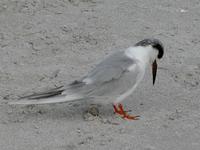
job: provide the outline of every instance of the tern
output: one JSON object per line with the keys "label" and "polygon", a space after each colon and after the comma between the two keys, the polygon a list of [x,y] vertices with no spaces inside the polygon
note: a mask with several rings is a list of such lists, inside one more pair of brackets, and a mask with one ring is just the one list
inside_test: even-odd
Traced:
{"label": "tern", "polygon": [[30,95],[22,97],[19,100],[8,103],[11,104],[39,104],[56,103],[67,102],[77,100],[92,99],[111,100],[114,108],[114,112],[122,117],[122,118],[132,120],[137,120],[139,116],[130,115],[125,111],[121,102],[131,95],[144,77],[147,66],[152,66],[153,86],[156,80],[157,68],[157,60],[162,58],[164,53],[164,48],[162,43],[160,40],[151,38],[140,41],[133,46],[123,50],[117,51],[111,54],[98,64],[97,64],[95,68],[90,71],[87,75],[64,86],[58,87],[45,92],[37,93]]}

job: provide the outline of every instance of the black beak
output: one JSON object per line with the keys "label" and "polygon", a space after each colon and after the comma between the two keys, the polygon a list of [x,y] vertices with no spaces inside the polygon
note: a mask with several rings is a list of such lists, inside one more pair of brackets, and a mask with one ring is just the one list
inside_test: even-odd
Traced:
{"label": "black beak", "polygon": [[157,69],[157,63],[155,59],[152,65],[152,69],[153,81],[153,86],[154,84],[156,79]]}

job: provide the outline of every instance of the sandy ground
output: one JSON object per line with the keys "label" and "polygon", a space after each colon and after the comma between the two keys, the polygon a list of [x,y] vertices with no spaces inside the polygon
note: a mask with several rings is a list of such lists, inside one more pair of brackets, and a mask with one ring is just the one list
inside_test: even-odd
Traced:
{"label": "sandy ground", "polygon": [[[109,150],[200,150],[200,145],[200,38],[200,0],[134,0],[10,0],[0,0],[0,7],[0,122],[0,150]],[[93,102],[88,101],[62,104],[21,106],[9,106],[5,103],[25,94],[65,84],[77,79],[86,73],[100,60],[117,49],[126,48],[147,37],[154,37],[163,41],[165,48],[165,58],[159,62],[157,81],[153,88],[149,67],[144,80],[132,96],[123,103],[134,114],[142,116],[139,121],[126,121],[114,115],[111,104],[98,104],[99,116],[95,117],[85,112]]]}

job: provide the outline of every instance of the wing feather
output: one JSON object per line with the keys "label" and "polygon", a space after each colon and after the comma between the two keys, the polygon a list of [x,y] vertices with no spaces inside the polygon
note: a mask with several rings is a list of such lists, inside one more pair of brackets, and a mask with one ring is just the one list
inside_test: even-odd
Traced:
{"label": "wing feather", "polygon": [[105,59],[100,63],[85,77],[81,80],[88,79],[89,79],[93,81],[93,83],[97,83],[96,84],[100,83],[100,84],[102,83],[111,81],[111,80],[120,78],[123,73],[129,70],[128,69],[128,68],[135,63],[133,59],[130,58],[125,55],[124,51],[119,51],[117,52],[116,52]]}

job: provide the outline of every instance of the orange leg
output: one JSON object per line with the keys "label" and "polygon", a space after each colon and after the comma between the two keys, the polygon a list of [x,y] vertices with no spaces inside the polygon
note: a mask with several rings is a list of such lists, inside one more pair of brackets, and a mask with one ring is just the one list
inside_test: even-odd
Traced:
{"label": "orange leg", "polygon": [[124,111],[123,105],[121,104],[115,105],[117,104],[113,104],[114,110],[115,113],[120,115],[121,117],[122,115],[122,118],[130,120],[136,120],[140,119],[138,117],[140,116],[133,116],[126,113],[128,112]]}

